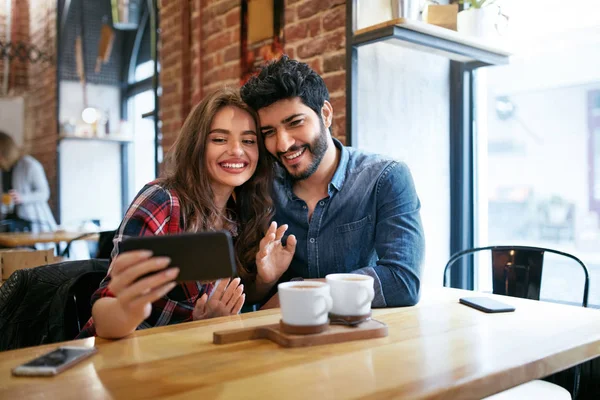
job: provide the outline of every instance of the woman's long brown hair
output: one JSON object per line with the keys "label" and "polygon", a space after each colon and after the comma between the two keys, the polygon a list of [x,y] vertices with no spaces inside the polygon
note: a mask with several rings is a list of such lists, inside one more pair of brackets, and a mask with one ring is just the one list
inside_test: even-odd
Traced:
{"label": "woman's long brown hair", "polygon": [[[273,212],[271,193],[273,168],[271,159],[267,154],[262,135],[258,131],[260,127],[257,113],[243,102],[237,89],[223,88],[215,91],[205,97],[192,111],[187,118],[168,156],[166,175],[161,180],[166,187],[174,190],[180,199],[186,231],[194,232],[212,230],[219,219],[237,224],[238,232],[235,248],[238,273],[244,280],[254,280],[256,273],[255,259],[259,244],[269,225]],[[226,215],[216,206],[205,159],[206,143],[213,119],[217,112],[225,106],[233,106],[245,111],[252,117],[256,125],[259,155],[256,171],[250,179],[242,185],[234,189],[235,197],[235,210],[227,210],[231,215]]]}

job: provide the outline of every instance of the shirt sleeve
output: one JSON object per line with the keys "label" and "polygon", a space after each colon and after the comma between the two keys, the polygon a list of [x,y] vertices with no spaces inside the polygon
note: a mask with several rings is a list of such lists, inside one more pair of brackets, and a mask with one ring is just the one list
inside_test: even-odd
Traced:
{"label": "shirt sleeve", "polygon": [[[163,235],[167,233],[177,233],[179,230],[179,209],[178,204],[168,191],[157,185],[151,185],[144,188],[136,197],[127,211],[126,214],[113,239],[114,247],[110,258],[113,259],[121,252],[121,243],[126,237],[140,236]],[[110,281],[110,268],[108,274],[101,283],[99,287],[92,296],[91,300],[91,304],[103,297],[114,297],[114,294],[107,288]]]}
{"label": "shirt sleeve", "polygon": [[373,307],[387,307],[410,306],[415,304],[419,301],[421,270],[425,246],[424,234],[420,216],[420,201],[417,195],[410,171],[404,163],[393,162],[383,171],[378,180],[376,192],[377,200],[377,211],[375,239],[375,249],[379,258],[375,266],[360,268],[354,272],[372,276],[375,280],[375,296],[372,303]]}

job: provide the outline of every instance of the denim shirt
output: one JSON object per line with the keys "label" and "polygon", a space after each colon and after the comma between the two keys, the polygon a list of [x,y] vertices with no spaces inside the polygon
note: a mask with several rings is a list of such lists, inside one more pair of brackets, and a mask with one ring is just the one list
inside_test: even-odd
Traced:
{"label": "denim shirt", "polygon": [[354,148],[344,147],[338,140],[334,139],[335,146],[341,151],[339,165],[328,187],[328,196],[318,202],[309,221],[307,204],[293,193],[292,182],[284,169],[278,165],[274,188],[274,200],[276,208],[275,220],[279,225],[289,224],[286,234],[294,234],[298,240],[294,257],[281,282],[295,277],[312,278],[322,278],[331,273],[361,273],[374,277],[375,296],[372,307],[386,307],[407,306],[416,304],[419,298],[421,267],[424,255],[424,238],[420,215],[420,204],[409,169],[405,164],[377,155],[365,153]]}

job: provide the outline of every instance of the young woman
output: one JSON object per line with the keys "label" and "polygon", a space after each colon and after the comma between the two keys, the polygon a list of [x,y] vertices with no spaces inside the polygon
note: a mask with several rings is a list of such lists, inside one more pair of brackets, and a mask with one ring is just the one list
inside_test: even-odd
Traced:
{"label": "young woman", "polygon": [[0,168],[2,172],[0,176],[0,183],[2,187],[3,197],[10,197],[10,202],[13,207],[3,218],[7,220],[24,220],[30,223],[32,232],[49,231],[56,231],[56,224],[48,203],[50,191],[47,179],[42,166],[35,158],[23,154],[14,141],[8,134],[0,131]]}
{"label": "young woman", "polygon": [[[253,282],[255,277],[271,273],[275,268],[288,267],[294,251],[296,240],[291,235],[285,247],[279,242],[287,227],[269,223],[273,210],[270,192],[272,181],[272,167],[260,135],[257,115],[241,99],[237,90],[224,88],[209,95],[189,114],[172,149],[166,176],[145,186],[138,194],[129,208],[114,238],[113,260],[106,278],[92,297],[92,317],[78,337],[94,335],[109,338],[120,338],[138,329],[235,314],[239,312],[245,300],[244,286],[240,280]],[[188,282],[179,284],[173,282],[178,273],[177,268],[166,268],[170,260],[163,257],[152,257],[149,252],[139,251],[120,254],[120,244],[126,236],[160,235],[223,229],[228,230],[234,238],[239,277],[232,280],[221,280],[215,283]],[[157,272],[148,277],[137,279],[150,272]]]}

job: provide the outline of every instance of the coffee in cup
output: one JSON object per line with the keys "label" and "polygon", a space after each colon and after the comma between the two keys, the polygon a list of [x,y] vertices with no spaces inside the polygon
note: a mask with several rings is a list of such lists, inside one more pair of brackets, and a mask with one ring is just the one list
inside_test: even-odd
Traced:
{"label": "coffee in cup", "polygon": [[[330,288],[327,283],[315,281],[303,281],[301,282],[288,282],[279,284],[278,287],[279,298],[282,316],[282,326],[303,328],[304,327],[312,328],[313,327],[318,328],[317,331],[309,329],[305,332],[311,333],[325,330],[328,324],[328,314],[332,307],[332,299],[330,293]],[[303,329],[297,329],[292,333],[300,333]]]}
{"label": "coffee in cup", "polygon": [[331,313],[337,317],[368,317],[371,312],[371,303],[374,297],[374,280],[371,276],[359,274],[330,274],[326,276],[326,280],[330,287],[330,291],[333,302]]}

